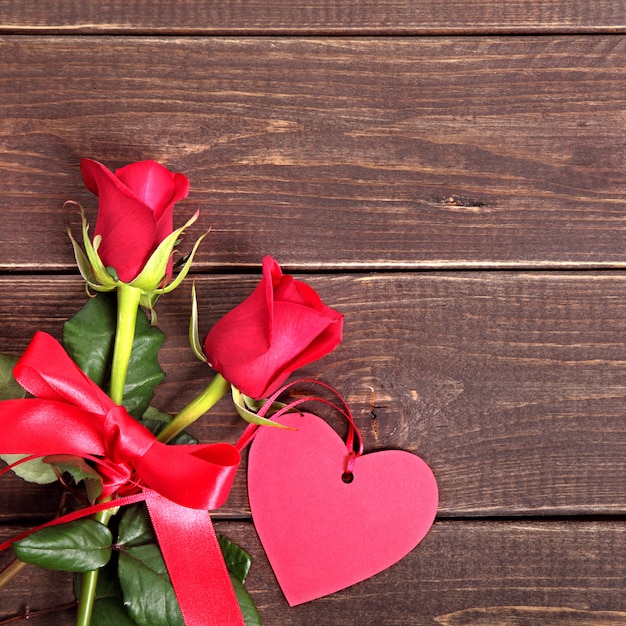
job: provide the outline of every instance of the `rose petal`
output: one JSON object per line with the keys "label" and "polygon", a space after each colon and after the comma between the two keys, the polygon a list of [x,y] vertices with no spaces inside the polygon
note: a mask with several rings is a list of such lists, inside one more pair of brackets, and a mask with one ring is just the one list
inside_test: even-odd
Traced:
{"label": "rose petal", "polygon": [[324,356],[340,343],[343,317],[335,312],[336,318],[331,318],[308,308],[290,303],[276,303],[274,313],[275,330],[274,337],[269,350],[250,361],[246,362],[239,360],[239,364],[228,367],[228,380],[245,394],[255,398],[268,397],[297,369]]}
{"label": "rose petal", "polygon": [[227,367],[237,363],[250,361],[267,351],[270,345],[270,311],[267,305],[265,284],[261,281],[249,297],[228,313],[215,324],[206,337],[204,343],[204,352],[210,364],[218,370],[223,366]]}
{"label": "rose petal", "polygon": [[149,160],[130,164],[116,170],[115,175],[124,185],[129,188],[138,199],[152,209],[156,220],[158,223],[165,212],[173,210],[173,204],[177,201],[186,197],[189,189],[189,181],[184,175],[173,173],[157,162]]}

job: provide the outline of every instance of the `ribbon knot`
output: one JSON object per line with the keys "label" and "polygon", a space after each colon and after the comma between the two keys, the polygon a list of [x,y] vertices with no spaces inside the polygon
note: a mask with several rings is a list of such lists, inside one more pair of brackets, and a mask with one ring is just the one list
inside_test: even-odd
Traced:
{"label": "ribbon knot", "polygon": [[103,462],[99,467],[99,472],[103,479],[103,497],[110,497],[116,494],[123,496],[135,492],[139,489],[139,479],[136,473],[136,461],[147,452],[156,440],[155,438],[145,431],[137,421],[130,422],[126,417],[126,412],[123,407],[112,406],[105,415],[103,422],[103,435],[105,447],[104,457],[109,462]]}
{"label": "ribbon knot", "polygon": [[131,465],[143,456],[152,446],[156,442],[156,438],[144,427],[134,420],[129,421],[127,412],[122,406],[112,406],[104,416],[103,431],[107,458],[116,463],[122,463]]}
{"label": "ribbon knot", "polygon": [[[186,624],[196,626],[240,626],[244,623],[215,534],[207,511],[219,508],[226,501],[241,459],[237,447],[227,443],[180,445],[168,445],[161,442],[122,407],[117,405],[73,362],[59,343],[50,335],[38,331],[14,369],[14,378],[36,398],[3,401],[0,405],[0,454],[27,454],[35,456],[66,455],[80,456],[95,461],[103,480],[103,496],[110,497],[137,494],[146,501],[160,545]],[[206,596],[213,596],[215,611],[207,616],[204,604]],[[102,508],[102,504],[83,510],[79,515],[87,515]],[[204,580],[210,589],[201,589]],[[117,506],[114,498],[108,506]]]}

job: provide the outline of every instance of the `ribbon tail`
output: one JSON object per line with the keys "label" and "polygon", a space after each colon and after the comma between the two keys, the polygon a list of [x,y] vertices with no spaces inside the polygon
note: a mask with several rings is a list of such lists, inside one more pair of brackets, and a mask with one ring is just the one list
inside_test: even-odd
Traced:
{"label": "ribbon tail", "polygon": [[180,607],[186,626],[246,626],[244,621],[208,511],[183,507],[161,496],[154,491],[145,498],[158,540]]}

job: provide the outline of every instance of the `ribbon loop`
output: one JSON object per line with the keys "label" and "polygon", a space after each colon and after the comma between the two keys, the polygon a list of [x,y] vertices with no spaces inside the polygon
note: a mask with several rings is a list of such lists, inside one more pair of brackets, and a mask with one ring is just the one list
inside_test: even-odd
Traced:
{"label": "ribbon loop", "polygon": [[37,330],[32,340],[13,370],[14,377],[19,384],[30,393],[40,399],[67,402],[86,411],[99,414],[103,413],[114,405],[113,401],[71,360],[61,345],[51,335]]}

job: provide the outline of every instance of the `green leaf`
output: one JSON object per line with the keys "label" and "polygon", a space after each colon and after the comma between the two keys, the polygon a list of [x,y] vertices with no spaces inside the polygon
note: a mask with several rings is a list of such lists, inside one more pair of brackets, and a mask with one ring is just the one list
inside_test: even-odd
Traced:
{"label": "green leaf", "polygon": [[141,309],[138,313],[135,335],[124,392],[124,405],[130,414],[137,418],[141,417],[148,407],[157,385],[163,381],[165,375],[158,362],[158,353],[166,336],[157,327],[152,326],[144,312]]}
{"label": "green leaf", "polygon": [[[170,414],[159,411],[157,408],[150,406],[145,412],[139,421],[156,436],[160,433],[167,424],[173,419]],[[198,443],[198,440],[187,433],[183,431],[167,443],[174,444],[194,444]]]}
{"label": "green leaf", "polygon": [[12,371],[19,358],[17,356],[5,354],[0,354],[0,400],[19,399],[26,397],[26,392],[15,380],[13,376]]}
{"label": "green leaf", "polygon": [[150,626],[183,626],[184,624],[176,596],[172,587],[160,549],[155,543],[124,549],[119,556],[119,577],[124,596],[124,601],[131,618],[139,624]]}
{"label": "green leaf", "polygon": [[229,573],[244,584],[252,563],[251,555],[222,535],[216,535]]}
{"label": "green leaf", "polygon": [[156,542],[156,537],[150,521],[146,506],[140,503],[135,505],[127,506],[121,514],[118,533],[118,545],[126,548],[138,546]]}
{"label": "green leaf", "polygon": [[[118,544],[120,548],[119,565],[119,578],[123,590],[125,603],[132,618],[141,626],[177,626],[183,622],[176,598],[146,510],[144,505],[134,505],[126,509],[121,517],[119,529]],[[250,558],[247,553],[224,537],[218,537],[245,622],[249,626],[259,626],[261,622],[251,597],[241,582],[247,575],[250,565]]]}
{"label": "green leaf", "polygon": [[101,388],[105,388],[109,374],[110,364],[112,359],[116,321],[116,304],[115,297],[107,294],[100,294],[88,300],[81,310],[64,324],[63,333],[63,343],[70,356],[81,369]]}
{"label": "green leaf", "polygon": [[[117,299],[109,294],[99,294],[89,300],[81,310],[64,325],[63,340],[65,347],[72,358],[83,371],[103,389],[107,388],[113,352],[116,324]],[[124,392],[124,405],[132,416],[138,418],[145,412],[152,398],[155,388],[164,379],[164,374],[158,363],[158,353],[165,337],[159,329],[151,325],[142,309],[138,313],[134,340]]]}
{"label": "green leaf", "polygon": [[242,583],[235,577],[231,574],[231,579],[244,621],[246,626],[262,626],[261,620],[252,598]]}
{"label": "green leaf", "polygon": [[[37,458],[19,465],[12,469],[17,476],[28,482],[39,484],[50,484],[58,479],[57,475],[52,467],[41,459]],[[0,458],[9,465],[17,461],[31,455],[17,454],[0,454]]]}
{"label": "green leaf", "polygon": [[77,484],[84,480],[89,500],[93,502],[101,495],[103,482],[102,478],[98,472],[82,458],[68,455],[57,455],[53,456],[48,456],[43,459],[45,463],[53,466],[61,473],[68,472]]}
{"label": "green leaf", "polygon": [[122,596],[118,597],[108,597],[97,599],[94,603],[90,626],[137,626],[137,624],[129,615],[127,610],[124,605]]}
{"label": "green leaf", "polygon": [[142,626],[172,626],[183,625],[182,615],[163,560],[146,512],[144,506],[133,506],[126,509],[120,520],[118,543],[120,549],[118,573],[126,607],[132,619]]}
{"label": "green leaf", "polygon": [[110,531],[106,526],[88,518],[56,526],[45,528],[14,544],[15,553],[20,560],[29,563],[48,569],[75,572],[84,572],[100,568],[108,562],[111,556],[112,544],[112,536]]}

